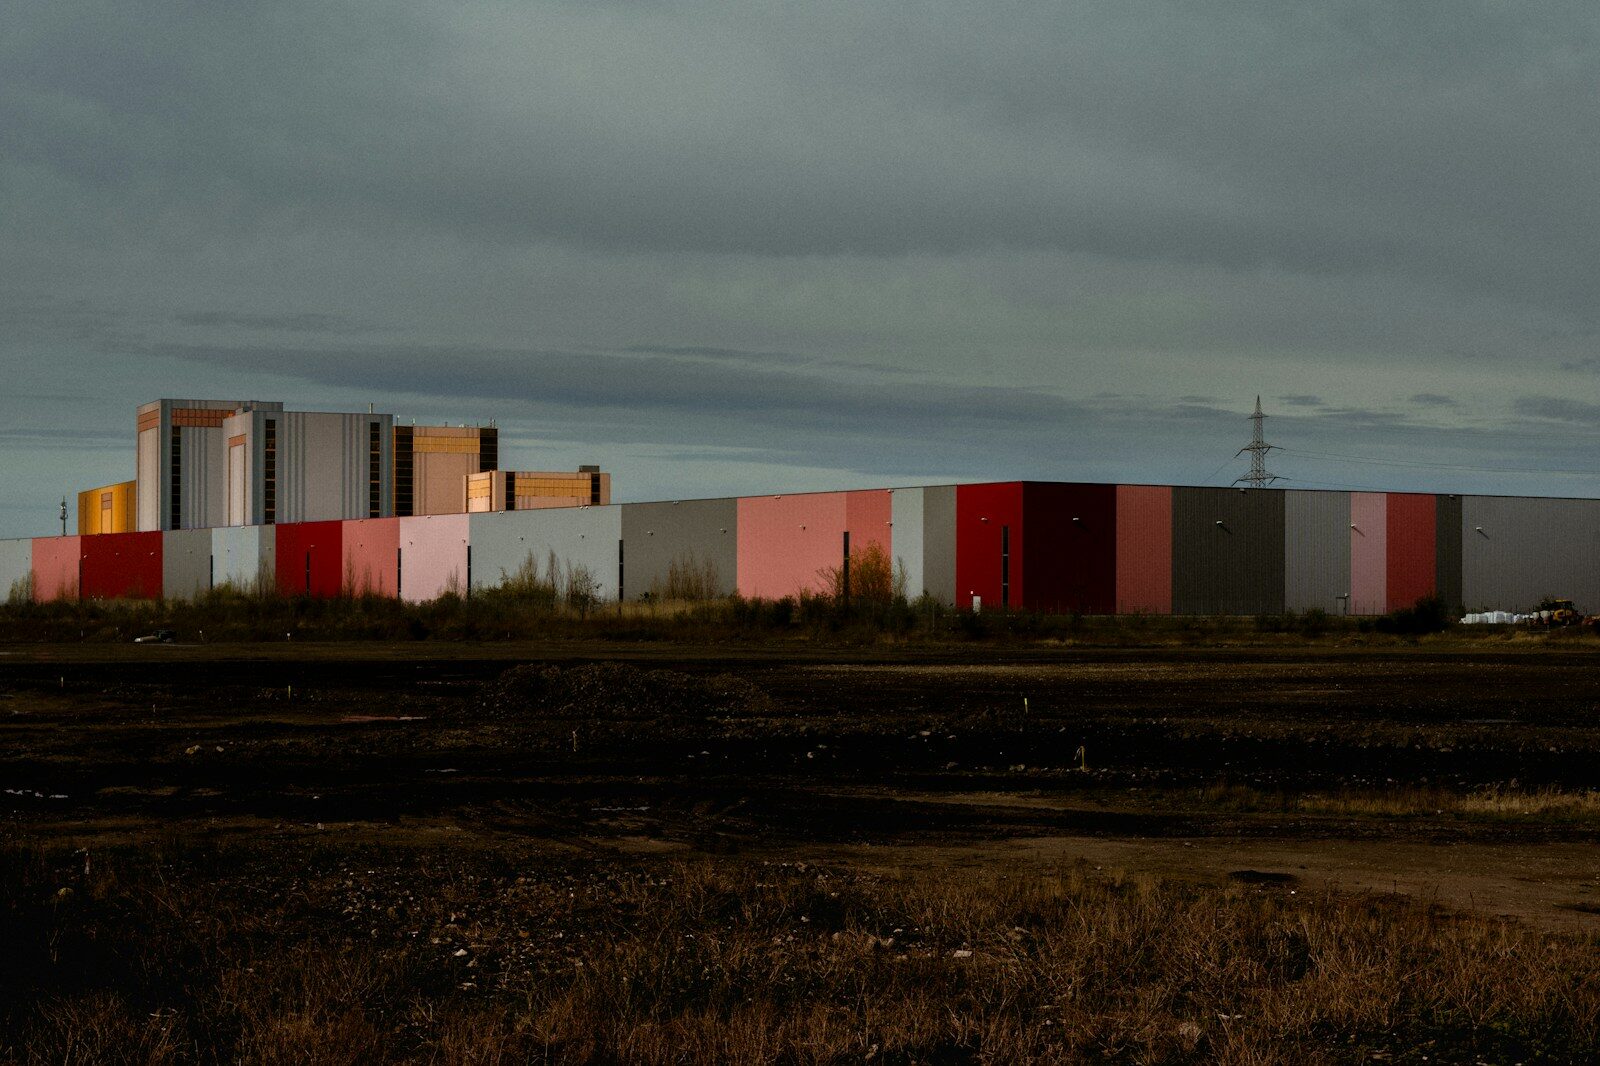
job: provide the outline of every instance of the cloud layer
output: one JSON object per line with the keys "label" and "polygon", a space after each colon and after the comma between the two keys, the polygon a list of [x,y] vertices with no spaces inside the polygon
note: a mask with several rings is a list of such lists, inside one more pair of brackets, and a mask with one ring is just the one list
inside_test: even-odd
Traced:
{"label": "cloud layer", "polygon": [[[420,3],[130,4],[67,1],[10,9],[0,41],[0,363],[18,387],[0,398],[0,536],[32,531],[55,490],[127,476],[127,448],[52,447],[43,429],[96,443],[142,398],[237,390],[321,408],[369,400],[419,418],[497,416],[526,448],[524,466],[605,454],[631,498],[947,475],[1200,479],[1229,458],[1256,392],[1299,450],[1435,463],[1431,469],[1304,458],[1303,476],[1600,495],[1596,369],[1599,179],[1590,160],[1600,74],[1596,16],[1575,4],[995,3]],[[1548,470],[1502,481],[1478,468]]]}

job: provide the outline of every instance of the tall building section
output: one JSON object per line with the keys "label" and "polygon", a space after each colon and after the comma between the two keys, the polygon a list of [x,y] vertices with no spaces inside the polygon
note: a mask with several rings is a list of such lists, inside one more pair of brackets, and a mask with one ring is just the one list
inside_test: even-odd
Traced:
{"label": "tall building section", "polygon": [[224,422],[241,410],[282,411],[282,403],[236,400],[161,399],[137,408],[136,472],[137,530],[148,531],[210,527],[227,524],[227,454]]}
{"label": "tall building section", "polygon": [[498,431],[496,427],[434,426],[394,426],[394,514],[403,517],[465,513],[467,509],[467,480],[470,475],[496,470],[498,466]]}

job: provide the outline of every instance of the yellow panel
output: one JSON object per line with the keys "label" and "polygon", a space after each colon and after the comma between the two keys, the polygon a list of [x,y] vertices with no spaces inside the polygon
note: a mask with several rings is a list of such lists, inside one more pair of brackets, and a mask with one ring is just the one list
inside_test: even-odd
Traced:
{"label": "yellow panel", "polygon": [[90,535],[134,531],[137,517],[136,499],[137,495],[136,482],[130,481],[78,492],[78,530],[80,535]]}
{"label": "yellow panel", "polygon": [[419,437],[413,437],[412,447],[413,453],[443,453],[476,454],[481,450],[477,437],[464,438],[458,437]]}

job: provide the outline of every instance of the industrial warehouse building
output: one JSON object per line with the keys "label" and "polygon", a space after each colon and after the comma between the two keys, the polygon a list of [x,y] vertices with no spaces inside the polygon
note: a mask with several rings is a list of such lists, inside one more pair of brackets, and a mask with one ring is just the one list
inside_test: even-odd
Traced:
{"label": "industrial warehouse building", "polygon": [[1569,597],[1590,610],[1600,609],[1600,500],[1014,481],[613,505],[599,504],[472,513],[304,521],[0,541],[0,591],[12,586],[41,601],[65,598],[188,597],[225,583],[243,587],[263,579],[287,594],[326,596],[364,592],[416,601],[498,585],[530,563],[542,568],[553,555],[562,573],[581,568],[597,581],[602,598],[635,600],[662,589],[674,564],[711,573],[719,593],[774,598],[823,589],[821,571],[874,544],[905,568],[909,595],[927,594],[957,607],[1087,613],[1266,614],[1320,609],[1331,614],[1374,615],[1436,593],[1454,610],[1527,609],[1547,595]]}
{"label": "industrial warehouse building", "polygon": [[280,401],[163,399],[140,405],[136,411],[135,479],[78,492],[78,533],[84,535],[432,515],[610,503],[610,476],[588,465],[575,472],[506,472],[498,470],[498,430],[491,426],[399,425],[392,414],[288,411]]}

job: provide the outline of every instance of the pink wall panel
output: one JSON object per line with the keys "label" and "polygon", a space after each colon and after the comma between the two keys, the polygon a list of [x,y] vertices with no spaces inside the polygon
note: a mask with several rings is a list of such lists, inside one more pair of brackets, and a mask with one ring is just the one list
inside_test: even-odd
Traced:
{"label": "pink wall panel", "polygon": [[892,525],[892,492],[882,489],[851,491],[846,493],[846,527],[851,535],[851,549],[854,554],[872,543],[878,544],[889,558],[893,560]]}
{"label": "pink wall panel", "polygon": [[353,595],[399,596],[398,579],[399,518],[346,521],[343,532],[344,586]]}
{"label": "pink wall panel", "polygon": [[82,537],[77,536],[34,538],[32,546],[33,597],[35,602],[78,599],[79,591]]}
{"label": "pink wall panel", "polygon": [[1389,610],[1412,606],[1419,599],[1434,593],[1436,584],[1436,498],[1431,494],[1408,494],[1390,493],[1387,498],[1387,566],[1386,597]]}
{"label": "pink wall panel", "polygon": [[[748,597],[780,598],[804,591],[819,592],[824,586],[818,572],[824,568],[841,566],[843,558],[843,535],[848,527],[849,507],[846,493],[837,492],[739,498],[737,502],[737,585],[740,595]],[[861,511],[864,523],[870,508],[863,503]]]}
{"label": "pink wall panel", "polygon": [[1385,493],[1351,492],[1351,580],[1349,613],[1356,615],[1376,615],[1387,611],[1387,497]]}
{"label": "pink wall panel", "polygon": [[1140,612],[1170,614],[1172,610],[1172,489],[1166,486],[1118,485],[1116,491],[1117,550],[1116,555],[1116,608],[1119,613]]}
{"label": "pink wall panel", "polygon": [[417,602],[435,599],[449,590],[464,594],[468,587],[469,515],[461,514],[399,518],[400,580],[400,596],[407,601]]}

